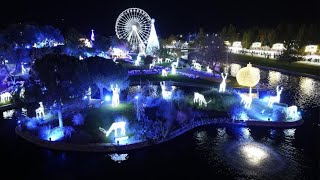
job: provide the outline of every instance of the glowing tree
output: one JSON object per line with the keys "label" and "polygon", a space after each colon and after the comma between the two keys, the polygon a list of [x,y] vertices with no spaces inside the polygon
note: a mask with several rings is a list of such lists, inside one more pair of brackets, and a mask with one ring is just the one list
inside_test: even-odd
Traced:
{"label": "glowing tree", "polygon": [[110,91],[113,91],[111,87],[112,84],[115,85],[117,84],[121,91],[122,90],[127,88],[129,84],[128,75],[128,71],[119,64],[114,63],[112,60],[108,60],[100,57],[91,57],[86,59],[85,60],[89,73],[90,78],[92,82],[93,83],[99,88],[100,94],[100,99],[103,100],[104,98],[104,94],[103,90],[106,89]]}
{"label": "glowing tree", "polygon": [[[67,110],[69,104],[77,100],[81,100],[87,90],[89,81],[88,74],[84,61],[79,61],[78,58],[65,55],[61,55],[51,54],[53,55],[48,55],[43,58],[39,60],[36,60],[33,68],[31,72],[34,79],[40,79],[41,87],[46,87],[42,97],[44,103],[53,105],[51,107],[52,111],[54,111],[58,114],[59,124],[60,127],[63,127],[62,111],[66,111],[70,112],[70,110]],[[72,107],[78,107],[74,105],[81,104],[75,103]],[[28,93],[26,88],[26,97]]]}
{"label": "glowing tree", "polygon": [[153,18],[151,21],[151,28],[150,35],[147,42],[146,53],[146,54],[151,55],[155,55],[155,53],[159,50],[160,46],[159,48],[159,43],[155,28],[154,24],[155,20]]}
{"label": "glowing tree", "polygon": [[246,102],[245,103],[245,107],[247,108],[250,108],[252,100],[252,87],[258,84],[260,79],[260,72],[258,68],[251,67],[253,66],[251,65],[250,61],[248,65],[247,63],[247,67],[241,68],[238,72],[236,76],[237,82],[241,85],[249,87],[249,92],[248,96],[242,95],[242,101]]}

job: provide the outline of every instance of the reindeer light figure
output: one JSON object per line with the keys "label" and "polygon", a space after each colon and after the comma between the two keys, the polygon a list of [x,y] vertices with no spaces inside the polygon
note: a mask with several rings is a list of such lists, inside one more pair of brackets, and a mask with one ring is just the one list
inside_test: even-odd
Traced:
{"label": "reindeer light figure", "polygon": [[268,103],[268,106],[271,107],[272,107],[273,103],[279,103],[280,101],[280,96],[282,92],[283,88],[282,86],[279,90],[279,86],[277,86],[276,89],[277,95],[275,96],[270,96]]}
{"label": "reindeer light figure", "polygon": [[121,137],[122,136],[125,136],[125,131],[126,133],[125,128],[126,122],[122,121],[118,122],[114,122],[107,131],[104,129],[100,127],[99,126],[99,130],[105,134],[107,138],[109,136],[112,131],[114,131],[114,137],[119,137],[118,134],[118,129],[122,130],[120,132]]}
{"label": "reindeer light figure", "polygon": [[241,98],[241,99],[240,103],[243,104],[245,105],[243,106],[247,109],[250,109],[252,101],[252,94],[251,92],[248,94],[241,94],[243,93],[239,94]]}
{"label": "reindeer light figure", "polygon": [[165,81],[161,81],[160,84],[162,91],[162,95],[163,99],[168,100],[170,100],[172,96],[172,92],[174,91],[176,87],[175,86],[171,86],[171,90],[167,90],[166,86]]}
{"label": "reindeer light figure", "polygon": [[152,60],[152,62],[149,66],[149,69],[153,69],[155,65],[155,60]]}
{"label": "reindeer light figure", "polygon": [[204,97],[205,96],[197,92],[194,92],[194,101],[193,99],[194,103],[199,103],[199,107],[200,106],[203,104],[205,106],[207,106],[207,102]]}
{"label": "reindeer light figure", "polygon": [[179,59],[178,57],[176,62],[172,62],[171,66],[175,66],[173,67],[177,68],[179,64]]}
{"label": "reindeer light figure", "polygon": [[224,77],[224,73],[221,73],[222,82],[221,83],[219,87],[219,92],[225,92],[226,86],[226,81],[228,74],[227,72],[225,76]]}
{"label": "reindeer light figure", "polygon": [[167,76],[168,72],[167,73],[166,69],[162,69],[162,76]]}
{"label": "reindeer light figure", "polygon": [[111,89],[113,93],[112,100],[112,107],[117,107],[119,105],[120,101],[119,99],[120,89],[116,83],[116,86],[113,86],[113,84],[111,84]]}
{"label": "reindeer light figure", "polygon": [[38,119],[43,118],[45,116],[43,103],[41,102],[39,102],[40,107],[35,110],[37,120]]}
{"label": "reindeer light figure", "polygon": [[163,62],[163,58],[158,58],[157,61],[157,63],[162,64]]}

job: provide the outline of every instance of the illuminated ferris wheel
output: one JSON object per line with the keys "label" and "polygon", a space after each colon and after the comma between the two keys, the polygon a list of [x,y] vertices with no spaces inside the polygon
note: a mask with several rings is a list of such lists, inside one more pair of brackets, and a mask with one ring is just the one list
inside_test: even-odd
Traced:
{"label": "illuminated ferris wheel", "polygon": [[116,34],[119,39],[123,39],[127,40],[134,50],[135,49],[140,48],[145,49],[145,44],[146,44],[150,34],[151,26],[151,19],[149,15],[143,10],[138,8],[130,8],[125,10],[118,16],[118,17],[116,21],[115,28]]}

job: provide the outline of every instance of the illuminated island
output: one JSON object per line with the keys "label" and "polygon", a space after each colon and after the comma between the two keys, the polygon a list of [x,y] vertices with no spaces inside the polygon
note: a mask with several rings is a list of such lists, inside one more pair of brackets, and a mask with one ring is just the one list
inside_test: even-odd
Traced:
{"label": "illuminated island", "polygon": [[[25,85],[33,88],[26,88],[23,97],[26,102],[30,96],[34,99],[41,99],[40,106],[34,110],[35,117],[21,117],[15,132],[26,140],[43,147],[60,150],[104,152],[116,153],[161,143],[172,139],[191,129],[201,126],[210,124],[224,126],[263,126],[284,128],[298,126],[303,122],[296,105],[290,106],[281,102],[282,87],[277,86],[274,96],[259,98],[256,92],[252,92],[252,88],[259,82],[260,77],[259,70],[250,64],[239,70],[236,77],[238,84],[249,87],[249,89],[228,87],[227,74],[222,74],[216,80],[216,86],[204,88],[197,83],[198,79],[193,79],[194,84],[180,82],[166,81],[159,81],[141,83],[137,86],[134,82],[128,83],[133,75],[129,75],[127,69],[123,68],[123,64],[99,57],[92,57],[79,61],[75,58],[67,56],[54,56],[50,55],[35,63],[33,70],[42,83],[29,82]],[[157,72],[160,79],[168,76],[161,76],[163,72],[160,68]],[[112,67],[110,71],[103,71],[104,67]],[[196,91],[189,92],[190,84]],[[61,74],[68,73],[67,77],[61,78]],[[183,76],[180,74],[170,74],[174,76]],[[58,78],[62,79],[58,82],[53,80]],[[35,90],[37,83],[39,90]],[[70,73],[70,67],[74,67]],[[83,72],[80,76],[79,71]]]}

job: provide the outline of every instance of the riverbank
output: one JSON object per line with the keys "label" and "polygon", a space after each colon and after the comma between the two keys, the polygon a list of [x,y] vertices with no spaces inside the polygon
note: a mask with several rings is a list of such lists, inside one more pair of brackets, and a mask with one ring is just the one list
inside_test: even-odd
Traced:
{"label": "riverbank", "polygon": [[205,125],[236,126],[250,127],[251,126],[275,127],[278,128],[290,128],[298,126],[302,124],[303,120],[300,118],[299,120],[291,122],[275,122],[267,121],[249,120],[245,121],[237,120],[233,120],[226,118],[204,118],[206,119],[192,121],[192,123],[176,130],[172,132],[165,138],[159,141],[155,142],[146,141],[140,142],[124,145],[118,145],[110,143],[98,143],[78,144],[55,141],[56,142],[50,141],[42,140],[26,131],[22,131],[18,125],[15,129],[16,134],[22,138],[40,147],[56,150],[67,151],[97,152],[113,153],[117,153],[131,150],[138,149],[157,144],[160,144],[171,140],[191,130]]}
{"label": "riverbank", "polygon": [[290,63],[283,61],[274,59],[270,59],[258,57],[246,56],[248,55],[233,54],[234,58],[233,64],[234,63],[238,63],[244,66],[250,62],[256,67],[263,69],[272,70],[282,72],[287,74],[291,74],[301,76],[310,77],[316,79],[320,79],[320,66],[295,62]]}

